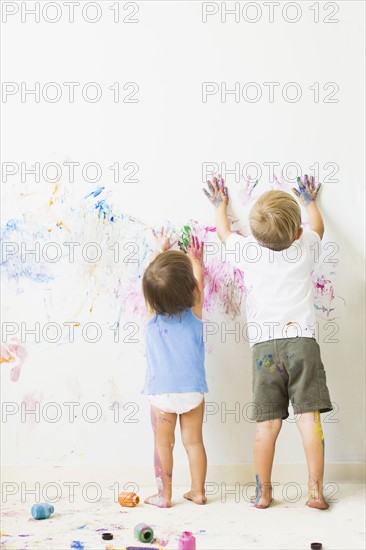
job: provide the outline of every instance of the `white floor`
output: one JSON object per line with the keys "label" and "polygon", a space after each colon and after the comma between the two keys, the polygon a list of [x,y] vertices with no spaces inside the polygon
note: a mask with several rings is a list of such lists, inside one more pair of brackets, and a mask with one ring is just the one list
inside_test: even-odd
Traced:
{"label": "white floor", "polygon": [[[170,509],[163,510],[141,503],[134,509],[123,508],[105,497],[95,504],[86,503],[80,498],[71,503],[65,498],[54,503],[55,513],[50,519],[38,521],[31,519],[30,509],[32,502],[23,503],[13,497],[2,505],[1,548],[12,549],[34,549],[63,550],[71,548],[90,550],[104,549],[108,546],[117,550],[127,545],[145,547],[153,545],[138,543],[133,537],[133,527],[142,521],[153,527],[156,538],[155,547],[163,546],[168,550],[177,550],[179,534],[185,530],[192,531],[196,538],[197,550],[292,549],[310,549],[310,542],[321,542],[324,550],[352,550],[365,549],[365,487],[360,484],[343,484],[334,494],[335,501],[329,510],[323,512],[305,508],[306,491],[303,487],[301,496],[290,488],[285,499],[286,489],[278,486],[274,504],[268,510],[258,510],[250,506],[241,493],[227,494],[225,502],[221,502],[221,494],[213,495],[206,506],[197,506],[182,499],[183,487],[175,488],[173,495],[174,506]],[[114,541],[104,542],[101,536],[104,531],[113,532]],[[150,488],[143,488],[139,491],[142,499],[152,493]]]}

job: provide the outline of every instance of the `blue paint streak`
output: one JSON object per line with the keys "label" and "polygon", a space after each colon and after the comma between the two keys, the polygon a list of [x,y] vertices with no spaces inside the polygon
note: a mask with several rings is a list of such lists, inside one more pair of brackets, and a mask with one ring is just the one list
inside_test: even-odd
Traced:
{"label": "blue paint streak", "polygon": [[94,191],[93,191],[84,197],[85,198],[87,198],[91,196],[96,197],[106,188],[104,187],[100,187],[98,188]]}
{"label": "blue paint streak", "polygon": [[111,209],[104,199],[102,199],[95,204],[95,209],[98,210],[98,215],[99,219],[102,215],[104,220],[105,219],[110,216],[111,210]]}
{"label": "blue paint streak", "polygon": [[256,473],[256,485],[255,498],[255,502],[258,503],[261,497],[262,493],[262,485],[260,481],[259,477]]}
{"label": "blue paint streak", "polygon": [[20,230],[19,225],[19,220],[11,219],[8,222],[2,226],[1,231],[1,239],[2,241],[6,239],[9,235],[10,234],[15,231]]}

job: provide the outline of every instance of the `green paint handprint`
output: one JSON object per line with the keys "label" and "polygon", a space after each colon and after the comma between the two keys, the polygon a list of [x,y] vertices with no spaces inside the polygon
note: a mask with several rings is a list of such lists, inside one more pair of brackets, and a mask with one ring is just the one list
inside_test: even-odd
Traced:
{"label": "green paint handprint", "polygon": [[178,243],[180,250],[186,253],[189,245],[191,241],[191,229],[189,225],[186,225],[182,227],[181,234],[181,240],[178,241]]}

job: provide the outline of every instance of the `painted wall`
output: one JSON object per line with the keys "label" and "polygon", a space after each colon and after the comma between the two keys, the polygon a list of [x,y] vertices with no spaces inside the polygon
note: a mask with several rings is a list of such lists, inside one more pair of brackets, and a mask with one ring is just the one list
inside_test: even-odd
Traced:
{"label": "painted wall", "polygon": [[[318,3],[319,13],[306,2],[280,3],[270,23],[269,7],[262,2],[238,3],[241,13],[225,17],[219,2],[120,2],[119,23],[113,2],[95,3],[84,12],[75,7],[75,23],[68,23],[69,13],[60,2],[61,15],[54,11],[41,13],[39,22],[21,11],[9,16],[3,30],[6,55],[3,60],[3,80],[9,83],[3,108],[4,146],[2,235],[8,255],[2,258],[3,280],[3,341],[1,373],[3,392],[3,463],[14,465],[148,465],[152,458],[152,439],[147,401],[140,393],[145,375],[143,306],[139,284],[152,247],[151,229],[170,225],[179,236],[186,223],[207,240],[216,244],[213,210],[200,190],[209,173],[220,171],[226,179],[230,194],[230,211],[235,228],[246,232],[246,216],[252,200],[267,188],[291,189],[298,173],[314,173],[323,186],[319,203],[325,220],[324,254],[314,277],[320,343],[335,411],[324,419],[327,461],[335,462],[363,461],[364,407],[364,240],[363,105],[362,2]],[[245,340],[244,289],[241,275],[221,263],[219,253],[207,258],[205,319],[216,332],[207,339],[208,412],[204,435],[211,464],[251,463],[254,426],[246,417],[251,399],[250,348]],[[277,448],[276,460],[281,463],[304,463],[299,435],[293,423],[286,421]],[[22,81],[29,89],[40,83],[40,97],[21,94]],[[39,247],[39,256],[25,255],[22,243]],[[70,103],[66,82],[75,82],[75,101]],[[23,332],[39,323],[39,339]],[[177,443],[176,463],[185,462],[183,448]],[[24,170],[39,167],[39,181]],[[74,247],[74,262],[69,254],[73,241],[81,244]],[[24,412],[33,408],[39,412],[39,418]],[[72,162],[76,162],[74,178],[70,177]],[[93,102],[95,91],[102,94],[99,101]],[[52,102],[55,93],[62,93],[58,101]],[[225,335],[225,329],[241,331]],[[237,91],[225,96],[225,89]]]}

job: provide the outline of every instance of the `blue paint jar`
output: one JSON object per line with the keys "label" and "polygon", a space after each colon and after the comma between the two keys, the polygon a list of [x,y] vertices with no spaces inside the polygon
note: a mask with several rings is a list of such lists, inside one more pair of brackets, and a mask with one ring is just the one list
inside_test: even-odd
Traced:
{"label": "blue paint jar", "polygon": [[40,503],[38,504],[34,504],[31,509],[31,513],[33,518],[37,520],[41,519],[45,519],[49,518],[54,511],[54,507],[52,504],[46,503]]}

